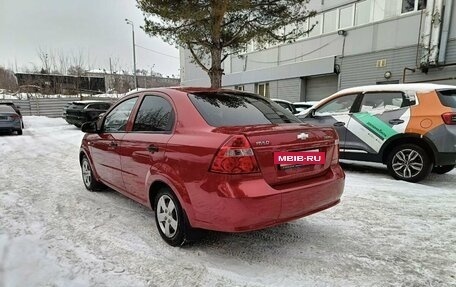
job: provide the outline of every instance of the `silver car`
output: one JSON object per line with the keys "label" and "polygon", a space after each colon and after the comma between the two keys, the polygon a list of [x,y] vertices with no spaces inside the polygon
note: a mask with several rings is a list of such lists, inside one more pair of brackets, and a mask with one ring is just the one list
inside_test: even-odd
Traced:
{"label": "silver car", "polygon": [[4,132],[11,133],[15,132],[19,135],[22,135],[22,121],[20,115],[10,106],[4,105],[0,105],[0,132]]}

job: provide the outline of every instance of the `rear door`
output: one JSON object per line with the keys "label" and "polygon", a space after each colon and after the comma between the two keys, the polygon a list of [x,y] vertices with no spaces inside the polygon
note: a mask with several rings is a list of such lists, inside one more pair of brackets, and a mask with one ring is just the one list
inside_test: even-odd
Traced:
{"label": "rear door", "polygon": [[394,135],[404,132],[410,118],[410,105],[414,104],[414,99],[411,103],[411,98],[402,92],[387,91],[389,92],[370,92],[364,93],[361,102],[359,112],[354,113],[347,127],[348,130],[345,143],[346,152],[357,153],[378,154],[385,142]]}
{"label": "rear door", "polygon": [[104,119],[102,127],[102,132],[98,134],[94,134],[90,135],[88,144],[95,170],[102,180],[119,190],[124,191],[125,187],[122,177],[120,155],[120,145],[126,131],[129,118],[138,98],[134,97],[121,102],[112,110],[108,113]]}
{"label": "rear door", "polygon": [[347,128],[353,112],[357,110],[357,101],[359,98],[360,94],[350,94],[346,95],[343,95],[331,100],[316,108],[314,116],[309,114],[303,121],[317,126],[326,127],[330,127],[334,128],[337,132],[339,136],[340,143],[340,147],[342,151],[345,147],[347,135]]}
{"label": "rear door", "polygon": [[175,119],[175,114],[171,99],[167,95],[159,93],[153,94],[147,94],[142,97],[140,106],[134,118],[134,123],[130,132],[123,137],[121,146],[122,150],[121,158],[122,170],[122,177],[124,181],[127,192],[143,201],[147,201],[147,179],[150,174],[156,174],[164,158],[167,143],[171,137]]}

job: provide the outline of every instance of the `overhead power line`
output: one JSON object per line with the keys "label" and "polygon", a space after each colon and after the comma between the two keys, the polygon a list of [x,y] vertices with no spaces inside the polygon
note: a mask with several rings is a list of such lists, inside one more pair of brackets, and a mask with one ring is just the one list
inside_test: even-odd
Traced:
{"label": "overhead power line", "polygon": [[179,57],[174,56],[162,53],[158,51],[144,47],[140,45],[136,44],[135,46],[151,52],[165,56],[176,59],[179,59]]}

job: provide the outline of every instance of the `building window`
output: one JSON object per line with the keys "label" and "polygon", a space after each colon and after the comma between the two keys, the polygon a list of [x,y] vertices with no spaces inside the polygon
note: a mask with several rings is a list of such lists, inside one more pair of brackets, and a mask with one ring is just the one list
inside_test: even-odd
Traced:
{"label": "building window", "polygon": [[399,11],[400,11],[401,1],[403,0],[375,0],[373,7],[374,19],[374,21],[379,21],[397,16]]}
{"label": "building window", "polygon": [[244,91],[244,85],[238,85],[234,87],[235,90]]}
{"label": "building window", "polygon": [[309,32],[309,37],[317,36],[321,34],[321,14],[318,14],[310,19],[309,24],[309,29],[313,29]]}
{"label": "building window", "polygon": [[269,98],[270,97],[269,88],[269,83],[259,83],[261,84],[257,84],[256,86],[257,90],[256,88],[257,95],[258,94],[265,97]]}
{"label": "building window", "polygon": [[371,10],[372,4],[371,0],[367,0],[360,2],[356,3],[355,21],[355,25],[363,25],[369,23],[371,18]]}
{"label": "building window", "polygon": [[427,5],[427,0],[402,0],[402,13],[406,13],[416,11],[425,9]]}
{"label": "building window", "polygon": [[324,14],[323,19],[324,17],[323,24],[323,33],[328,33],[335,32],[337,28],[337,10],[332,10],[325,13]]}
{"label": "building window", "polygon": [[345,7],[340,9],[339,12],[339,23],[338,28],[341,29],[348,28],[353,26],[353,5],[351,6]]}

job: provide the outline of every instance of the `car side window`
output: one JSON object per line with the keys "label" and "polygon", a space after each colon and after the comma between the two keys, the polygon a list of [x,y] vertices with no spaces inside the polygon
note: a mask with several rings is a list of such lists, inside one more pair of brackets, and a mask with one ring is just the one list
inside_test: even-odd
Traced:
{"label": "car side window", "polygon": [[99,104],[90,104],[86,106],[86,109],[99,109]]}
{"label": "car side window", "polygon": [[136,116],[133,128],[133,131],[140,132],[140,131],[149,132],[166,132],[171,131],[174,123],[174,112],[171,104],[165,99],[159,96],[145,96]]}
{"label": "car side window", "polygon": [[104,132],[122,132],[126,130],[126,126],[130,115],[133,108],[138,98],[136,97],[127,100],[117,105],[105,118],[104,125],[104,129],[103,127]]}
{"label": "car side window", "polygon": [[330,101],[319,108],[315,111],[315,115],[318,116],[325,116],[335,114],[348,114],[350,111],[358,95],[359,94],[351,94],[349,95],[344,95]]}
{"label": "car side window", "polygon": [[399,109],[406,106],[410,106],[410,101],[408,101],[402,92],[369,92],[364,95],[361,103],[361,107],[360,112],[378,113],[382,113],[386,111],[391,111]]}

